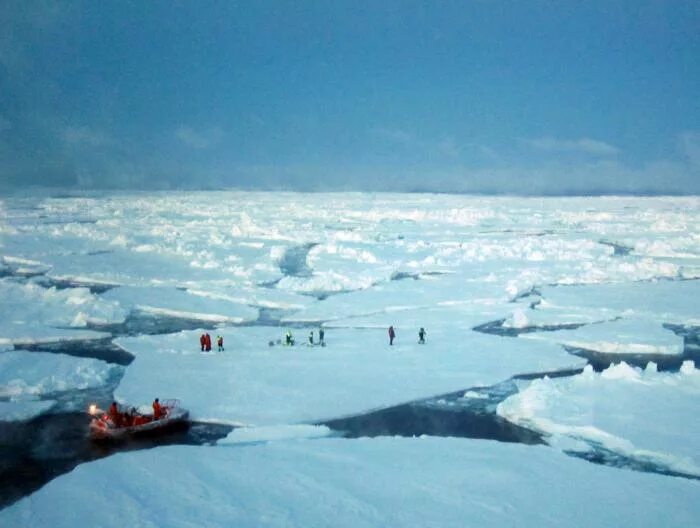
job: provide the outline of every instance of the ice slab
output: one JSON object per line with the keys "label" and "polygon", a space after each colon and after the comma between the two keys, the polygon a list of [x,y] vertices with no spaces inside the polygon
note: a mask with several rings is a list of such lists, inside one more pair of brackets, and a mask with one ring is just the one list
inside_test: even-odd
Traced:
{"label": "ice slab", "polygon": [[595,314],[598,320],[611,319],[618,316],[636,316],[654,319],[660,323],[666,322],[671,323],[696,325],[700,324],[700,319],[697,312],[697,300],[700,295],[700,281],[696,280],[682,281],[662,280],[658,281],[630,282],[576,286],[545,287],[540,290],[544,301],[537,308],[543,318],[549,314],[574,313]]}
{"label": "ice slab", "polygon": [[31,352],[19,350],[0,353],[0,398],[17,400],[26,399],[33,399],[52,393],[74,389],[84,389],[103,385],[120,367],[100,360],[89,358],[78,358],[62,354],[43,352]]}
{"label": "ice slab", "polygon": [[46,411],[54,405],[54,401],[36,401],[53,394],[69,390],[91,388],[103,385],[121,368],[96,359],[80,358],[59,354],[16,350],[0,353],[0,417],[0,421],[21,420],[28,419]]}
{"label": "ice slab", "polygon": [[121,287],[108,291],[102,296],[106,299],[117,302],[126,310],[136,309],[150,313],[224,323],[238,323],[257,320],[258,310],[227,297],[221,295],[209,294],[205,291],[199,290],[192,292],[186,290],[169,287],[147,287]]}
{"label": "ice slab", "polygon": [[236,428],[223,439],[218,441],[216,445],[235,444],[239,444],[302,439],[321,438],[331,435],[332,431],[327,426],[305,425],[279,425],[281,426],[255,427],[246,427]]}
{"label": "ice slab", "polygon": [[80,526],[168,526],[311,527],[332,525],[351,528],[435,526],[446,527],[560,527],[621,526],[685,528],[696,525],[700,514],[697,498],[700,486],[696,481],[608,468],[563,455],[548,448],[461,439],[424,437],[420,438],[336,439],[303,440],[253,445],[214,447],[171,446],[153,450],[125,452],[80,466],[0,512],[0,523],[9,526],[52,526],[58,528]]}
{"label": "ice slab", "polygon": [[225,353],[200,353],[199,331],[157,336],[118,339],[116,343],[137,357],[127,370],[115,394],[122,402],[152,401],[154,397],[179,397],[194,419],[261,425],[311,423],[479,385],[491,385],[522,372],[547,371],[581,365],[586,362],[567,354],[559,345],[489,336],[462,329],[428,328],[428,345],[418,345],[416,336],[404,338],[403,328],[397,328],[398,338],[394,346],[389,346],[385,329],[336,329],[325,332],[326,347],[305,345],[308,330],[293,330],[298,345],[291,347],[267,344],[283,338],[284,328],[241,327],[216,330],[225,338]]}
{"label": "ice slab", "polygon": [[657,320],[633,317],[598,323],[590,324],[574,329],[523,334],[520,338],[552,341],[569,347],[580,348],[610,354],[649,354],[672,355],[682,354],[684,345],[683,338],[663,327]]}
{"label": "ice slab", "polygon": [[497,406],[498,413],[509,421],[550,435],[550,443],[574,450],[589,449],[601,446],[607,450],[624,456],[650,461],[673,470],[700,476],[700,448],[697,440],[700,436],[700,421],[690,418],[697,414],[697,403],[700,396],[700,371],[687,361],[679,373],[657,372],[653,362],[643,371],[622,363],[610,367],[601,373],[595,373],[589,365],[582,374],[566,378],[535,380]]}

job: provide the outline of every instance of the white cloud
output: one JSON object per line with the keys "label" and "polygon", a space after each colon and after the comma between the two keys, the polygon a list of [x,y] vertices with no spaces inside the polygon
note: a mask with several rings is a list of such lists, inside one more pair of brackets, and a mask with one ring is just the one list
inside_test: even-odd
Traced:
{"label": "white cloud", "polygon": [[551,152],[570,152],[586,154],[596,156],[613,156],[619,153],[619,148],[604,142],[588,138],[583,138],[572,140],[559,139],[548,137],[541,138],[529,139],[523,140],[526,144],[536,149]]}
{"label": "white cloud", "polygon": [[223,134],[220,128],[216,127],[206,130],[196,131],[192,128],[186,125],[182,125],[176,129],[175,136],[185,145],[194,149],[207,149],[219,143],[223,135]]}

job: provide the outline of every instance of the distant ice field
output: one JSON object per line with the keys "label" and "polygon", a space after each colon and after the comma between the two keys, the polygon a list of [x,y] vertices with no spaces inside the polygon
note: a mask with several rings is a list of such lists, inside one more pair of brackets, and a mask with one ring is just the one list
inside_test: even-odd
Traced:
{"label": "distant ice field", "polygon": [[[338,476],[356,458],[368,464],[398,448],[399,454],[377,469],[387,485],[409,481],[399,456],[424,457],[442,471],[434,483],[426,474],[427,500],[437,513],[453,500],[448,483],[460,481],[449,460],[466,465],[465,473],[486,469],[453,440],[400,441],[384,439],[341,442],[319,423],[457,391],[486,387],[526,374],[535,380],[517,382],[519,390],[498,406],[499,416],[543,435],[552,447],[580,454],[592,449],[653,463],[684,474],[700,476],[696,429],[686,425],[697,412],[697,368],[688,362],[680,371],[664,372],[619,365],[619,359],[675,358],[678,365],[700,350],[700,197],[646,197],[530,198],[411,194],[221,192],[108,193],[70,197],[14,196],[0,200],[0,421],[24,421],[51,410],[51,391],[92,389],[109,379],[112,367],[96,358],[59,356],[89,339],[97,357],[102,342],[134,355],[113,393],[123,404],[147,404],[154,398],[179,398],[195,420],[245,426],[211,449],[226,465],[245,446],[241,460],[249,468],[289,468],[305,494],[299,502],[301,508],[319,492],[314,479],[330,468],[337,480],[338,503],[349,512],[343,525],[409,524],[406,518],[376,513],[394,502],[365,496],[352,476]],[[580,469],[585,462],[563,458],[555,449],[480,447],[481,453],[510,460],[551,455],[549,470],[565,472],[550,482],[558,490],[570,475],[584,488],[589,474],[611,468]],[[6,518],[41,524],[45,504],[89,487],[98,474],[81,467],[78,473],[60,477],[36,497],[37,510],[24,501]],[[618,364],[601,373],[591,371],[550,380],[541,373],[584,368],[586,360],[570,353],[574,349],[603,354]],[[269,523],[324,525],[291,507]],[[219,471],[224,484],[238,484],[232,468],[185,468],[199,480]],[[497,466],[490,485],[508,495],[516,492],[506,483],[513,468]],[[638,518],[622,507],[589,518],[613,523]],[[287,465],[290,450],[314,461],[309,471]],[[161,455],[165,461],[183,454],[206,458],[205,451],[172,448]],[[287,489],[285,483],[258,497],[261,510]],[[488,498],[455,512],[498,508]],[[659,475],[643,482],[650,497],[662,486]],[[501,520],[518,522],[510,507],[525,507],[519,502],[504,507]],[[212,337],[213,351],[201,351],[199,339],[204,332]],[[274,443],[274,461],[265,467],[266,443]],[[126,483],[119,491],[129,505],[135,491]],[[687,512],[680,512],[668,525],[687,525]],[[435,462],[445,445],[454,450],[446,462]],[[552,520],[534,515],[529,525],[554,525]],[[616,484],[638,483],[617,469]],[[121,460],[140,468],[139,454],[128,454]],[[458,524],[458,517],[436,513],[435,520]],[[116,472],[117,462],[100,461],[102,470]],[[286,330],[293,332],[295,346],[283,345]],[[647,503],[650,519],[659,519],[662,512]],[[601,499],[589,489],[580,489],[583,499]],[[194,516],[188,521],[220,523],[219,519]],[[322,444],[327,451],[312,457],[314,443]],[[244,524],[255,525],[262,518],[241,516]],[[223,335],[225,351],[217,351],[216,336]],[[524,487],[533,484],[527,475],[516,475]],[[386,332],[390,325],[397,333],[392,346]],[[426,343],[418,344],[419,328],[426,329]],[[149,484],[160,485],[167,476],[158,475]],[[319,344],[319,329],[325,330],[325,346]]]}

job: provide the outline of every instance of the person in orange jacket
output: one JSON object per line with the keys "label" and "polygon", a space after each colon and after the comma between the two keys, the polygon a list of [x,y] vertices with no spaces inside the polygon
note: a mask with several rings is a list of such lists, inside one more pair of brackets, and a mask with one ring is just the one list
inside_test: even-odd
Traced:
{"label": "person in orange jacket", "polygon": [[154,419],[156,420],[160,419],[163,414],[162,411],[158,398],[156,398],[152,404],[153,410]]}
{"label": "person in orange jacket", "polygon": [[205,334],[202,334],[200,337],[200,341],[201,351],[203,351],[205,350],[206,342],[206,338]]}

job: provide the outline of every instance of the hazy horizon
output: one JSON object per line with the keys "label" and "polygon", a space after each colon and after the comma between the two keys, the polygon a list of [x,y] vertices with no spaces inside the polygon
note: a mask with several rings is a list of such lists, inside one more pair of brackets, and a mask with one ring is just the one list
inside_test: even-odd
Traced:
{"label": "hazy horizon", "polygon": [[700,186],[700,3],[689,1],[595,1],[582,5],[472,1],[435,3],[414,1],[314,3],[152,2],[105,2],[98,6],[82,0],[32,4],[11,0],[0,6],[0,191],[7,193],[38,188],[113,190],[215,190],[417,192],[527,196],[698,195]]}

